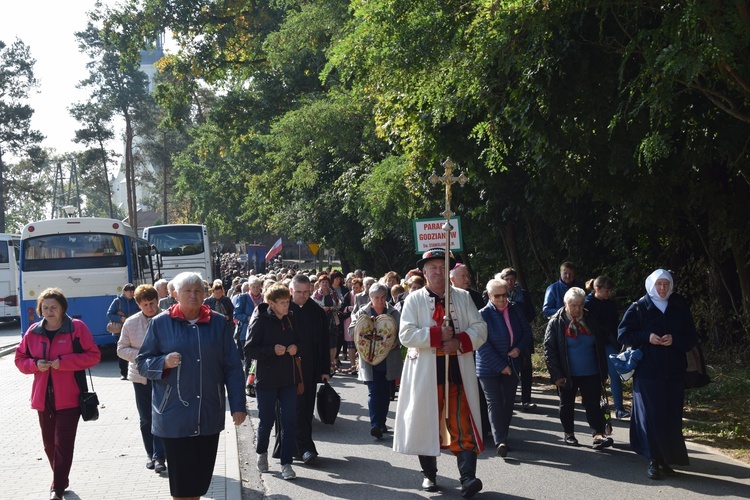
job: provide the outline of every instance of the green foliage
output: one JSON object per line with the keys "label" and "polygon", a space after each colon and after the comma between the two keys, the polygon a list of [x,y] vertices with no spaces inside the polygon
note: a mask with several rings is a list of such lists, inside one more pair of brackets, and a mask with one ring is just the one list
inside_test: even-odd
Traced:
{"label": "green foliage", "polygon": [[[750,304],[750,246],[747,239],[750,80],[750,10],[745,2],[634,2],[433,0],[351,2],[314,0],[262,1],[145,0],[124,15],[111,16],[112,32],[133,43],[165,28],[173,32],[180,50],[163,62],[164,79],[157,86],[157,98],[167,111],[162,123],[189,131],[190,143],[173,160],[178,193],[191,216],[214,223],[222,233],[262,239],[266,231],[335,247],[345,266],[403,270],[414,265],[411,219],[438,215],[444,207],[441,190],[425,180],[450,155],[471,178],[467,187],[454,189],[453,208],[462,218],[465,250],[461,256],[481,284],[508,263],[519,270],[522,283],[540,300],[545,285],[556,278],[561,260],[576,260],[581,278],[609,274],[619,286],[618,298],[625,303],[643,294],[643,279],[655,266],[672,268],[698,313],[732,317],[727,323],[711,326],[712,343],[736,338],[732,331],[744,331]],[[717,303],[703,306],[701,297],[715,297]]]}
{"label": "green foliage", "polygon": [[6,164],[4,173],[5,177],[4,184],[6,198],[5,209],[6,232],[19,234],[24,225],[31,221],[46,219],[49,215],[49,208],[47,203],[51,198],[52,175],[53,171],[49,166],[46,151],[35,150],[29,158],[25,158],[15,163]]}
{"label": "green foliage", "polygon": [[[18,158],[26,156],[33,158],[39,154],[38,145],[43,138],[40,132],[32,129],[30,124],[33,110],[26,102],[30,93],[37,85],[33,70],[35,60],[31,57],[29,47],[18,39],[8,47],[5,42],[0,41],[0,232],[6,232],[6,211],[14,211],[11,193],[15,194],[14,189],[26,184],[33,176],[34,172],[25,172],[22,167],[34,163],[24,161],[17,164],[15,169],[11,168],[6,169],[4,156],[10,153]],[[11,215],[10,222],[14,225],[18,225]],[[29,194],[35,191],[30,189]]]}
{"label": "green foliage", "polygon": [[[101,114],[95,120],[95,134],[106,134],[109,117],[119,115],[125,123],[125,144],[124,165],[129,223],[137,228],[136,167],[134,160],[134,117],[152,103],[148,93],[148,77],[139,68],[140,52],[146,45],[138,29],[140,15],[131,9],[132,5],[110,9],[97,4],[97,8],[89,14],[89,22],[84,30],[76,33],[80,51],[86,54],[90,60],[87,64],[89,77],[80,82],[78,86],[90,89],[90,102],[99,110],[86,112],[79,108],[79,120],[89,121],[83,129],[92,129],[91,113]],[[102,169],[106,171],[106,153],[101,142],[98,146],[102,151]]]}

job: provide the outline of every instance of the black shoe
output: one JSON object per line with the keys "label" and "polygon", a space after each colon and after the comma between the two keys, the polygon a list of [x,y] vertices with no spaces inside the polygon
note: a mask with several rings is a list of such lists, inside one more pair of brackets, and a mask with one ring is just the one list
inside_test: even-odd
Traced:
{"label": "black shoe", "polygon": [[121,375],[121,380],[127,380],[127,376],[125,375]]}
{"label": "black shoe", "polygon": [[533,403],[529,402],[526,402],[521,404],[521,411],[525,413],[535,413],[537,409],[537,405]]}
{"label": "black shoe", "polygon": [[164,459],[157,459],[156,461],[155,459],[155,464],[154,471],[159,474],[166,471],[167,469]]}
{"label": "black shoe", "polygon": [[439,490],[439,489],[436,483],[436,477],[424,477],[423,481],[421,486],[423,491],[431,492],[435,492]]}
{"label": "black shoe", "polygon": [[389,431],[388,427],[385,425],[381,425],[383,426],[379,426],[383,434],[388,433]]}
{"label": "black shoe", "polygon": [[610,437],[598,437],[593,440],[592,448],[596,450],[601,450],[607,447],[611,447],[613,444],[613,439]]}
{"label": "black shoe", "polygon": [[502,443],[497,446],[497,452],[498,456],[503,457],[503,458],[507,456],[508,450],[508,446],[504,443]]}
{"label": "black shoe", "polygon": [[652,479],[656,480],[661,478],[661,474],[658,466],[656,461],[652,459],[649,463],[647,470],[647,474],[650,479]]}
{"label": "black shoe", "polygon": [[564,442],[566,445],[573,446],[579,446],[579,442],[578,441],[575,437],[574,435],[566,435],[564,438]]}
{"label": "black shoe", "polygon": [[462,482],[461,490],[462,492],[462,497],[467,498],[471,498],[483,488],[483,485],[480,479],[476,478],[471,478]]}
{"label": "black shoe", "polygon": [[303,453],[302,457],[302,461],[306,464],[312,463],[313,462],[317,459],[318,455],[316,452],[312,451],[307,451]]}
{"label": "black shoe", "polygon": [[150,470],[153,470],[155,467],[155,461],[152,459],[148,459],[146,463],[146,468]]}
{"label": "black shoe", "polygon": [[663,475],[671,476],[676,474],[676,471],[670,467],[670,466],[663,462],[659,461],[658,466],[660,473],[665,474]]}
{"label": "black shoe", "polygon": [[382,429],[376,426],[377,427],[372,427],[370,431],[371,436],[372,436],[379,440],[383,438],[383,433]]}

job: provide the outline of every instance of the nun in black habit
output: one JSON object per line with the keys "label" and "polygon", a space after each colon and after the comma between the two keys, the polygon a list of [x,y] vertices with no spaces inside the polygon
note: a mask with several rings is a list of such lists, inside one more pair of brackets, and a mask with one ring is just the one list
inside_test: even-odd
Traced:
{"label": "nun in black habit", "polygon": [[633,379],[633,399],[630,429],[630,449],[650,460],[647,471],[649,479],[659,479],[663,475],[675,474],[670,465],[688,465],[689,461],[682,431],[682,420],[684,401],[684,376],[687,364],[686,355],[697,343],[696,329],[690,312],[683,299],[677,294],[673,295],[674,284],[671,273],[659,268],[646,278],[646,294],[628,308],[618,328],[618,342],[641,349],[644,355],[635,371]]}

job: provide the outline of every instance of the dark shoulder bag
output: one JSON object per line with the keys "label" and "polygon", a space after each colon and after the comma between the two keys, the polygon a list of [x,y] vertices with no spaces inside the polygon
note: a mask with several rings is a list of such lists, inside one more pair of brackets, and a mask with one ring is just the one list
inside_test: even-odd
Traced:
{"label": "dark shoulder bag", "polygon": [[[86,377],[86,370],[78,370],[73,373],[80,391],[79,399],[79,403],[81,414],[82,421],[93,421],[98,419],[99,415],[98,407],[99,403],[98,397],[94,391],[93,379],[89,368],[88,371],[89,377],[91,380],[91,392],[89,392]],[[80,343],[80,339],[77,337],[73,339],[73,353],[83,353],[84,351]]]}

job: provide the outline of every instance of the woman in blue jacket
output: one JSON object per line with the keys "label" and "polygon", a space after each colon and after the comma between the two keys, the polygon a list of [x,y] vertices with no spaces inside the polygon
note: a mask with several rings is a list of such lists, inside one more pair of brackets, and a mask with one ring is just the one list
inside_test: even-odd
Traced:
{"label": "woman in blue jacket", "polygon": [[646,294],[627,310],[618,329],[618,342],[641,349],[643,356],[633,376],[633,398],[630,429],[630,441],[631,449],[649,460],[647,474],[650,479],[659,479],[662,474],[675,474],[669,464],[688,465],[689,461],[682,433],[682,420],[684,401],[684,375],[686,368],[686,355],[697,343],[697,334],[690,311],[679,296],[672,294],[674,286],[671,273],[660,268],[646,278]]}
{"label": "woman in blue jacket", "polygon": [[476,363],[477,375],[487,400],[492,432],[499,456],[505,457],[508,451],[507,440],[521,366],[522,354],[530,349],[531,341],[531,330],[528,322],[516,305],[508,303],[508,284],[505,280],[492,279],[487,284],[489,303],[479,311],[488,326],[487,342],[476,351]]}
{"label": "woman in blue jacket", "polygon": [[153,381],[152,408],[152,433],[161,438],[166,452],[171,496],[178,498],[197,498],[205,494],[210,486],[220,435],[224,428],[226,394],[235,425],[240,425],[246,418],[246,401],[244,391],[244,377],[239,355],[231,337],[226,334],[226,318],[203,304],[205,290],[201,275],[185,271],[173,279],[178,302],[167,311],[152,319],[136,360],[137,369],[141,375]]}

